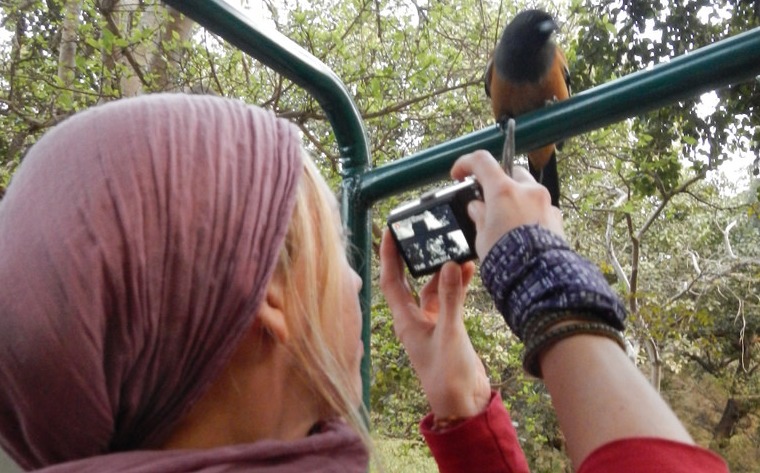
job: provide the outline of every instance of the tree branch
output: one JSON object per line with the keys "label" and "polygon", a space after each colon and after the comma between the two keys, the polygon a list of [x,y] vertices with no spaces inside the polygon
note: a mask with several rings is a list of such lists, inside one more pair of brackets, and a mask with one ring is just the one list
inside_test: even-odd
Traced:
{"label": "tree branch", "polygon": [[318,151],[327,157],[331,164],[331,168],[333,172],[338,172],[338,167],[337,165],[338,159],[335,155],[331,153],[321,144],[317,138],[312,135],[310,131],[306,128],[304,124],[300,122],[296,122],[298,127],[300,128],[304,135],[315,147]]}
{"label": "tree branch", "polygon": [[452,86],[448,86],[437,89],[428,93],[411,99],[405,100],[384,108],[376,112],[369,113],[362,115],[365,120],[375,118],[403,110],[403,109],[415,104],[448,92],[482,84],[482,79],[477,80],[472,80]]}
{"label": "tree branch", "polygon": [[626,291],[630,293],[631,287],[630,282],[626,276],[622,267],[615,253],[612,240],[613,228],[615,209],[619,207],[627,198],[627,194],[620,190],[616,189],[619,195],[612,207],[608,212],[607,219],[607,225],[605,235],[606,244],[608,257],[619,279],[623,281],[626,287]]}
{"label": "tree branch", "polygon": [[212,59],[211,55],[206,38],[206,34],[204,29],[204,39],[203,43],[212,78],[217,87],[219,94],[224,95],[224,91],[219,79],[216,71],[216,67]]}
{"label": "tree branch", "polygon": [[[120,50],[124,57],[125,57],[142,84],[147,87],[149,84],[142,71],[139,64],[134,57],[131,52],[127,47],[122,47]],[[117,24],[114,20],[111,12],[106,10],[100,9],[101,13],[106,21],[109,30],[116,36],[120,38],[122,37]]]}
{"label": "tree branch", "polygon": [[670,193],[662,195],[662,200],[658,206],[645,223],[639,230],[637,234],[637,238],[641,239],[649,228],[659,216],[673,197],[679,193],[684,192],[688,187],[701,180],[707,175],[704,171],[686,181]]}
{"label": "tree branch", "polygon": [[[398,102],[382,109],[376,112],[362,114],[362,118],[365,120],[376,118],[400,111],[410,106],[423,101],[448,92],[480,84],[481,80],[474,80],[452,86],[442,87],[431,92],[414,98]],[[286,111],[278,114],[281,117],[297,121],[304,121],[310,119],[323,121],[327,119],[326,115],[312,111]]]}
{"label": "tree branch", "polygon": [[735,259],[738,257],[734,253],[730,241],[729,234],[732,228],[737,224],[737,220],[733,220],[727,225],[725,229],[721,229],[718,227],[722,234],[725,247],[728,254],[731,259]]}

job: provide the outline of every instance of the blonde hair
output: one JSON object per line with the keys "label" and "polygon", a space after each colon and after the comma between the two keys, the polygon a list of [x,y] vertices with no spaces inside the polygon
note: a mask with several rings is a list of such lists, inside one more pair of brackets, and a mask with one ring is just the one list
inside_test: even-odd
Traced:
{"label": "blonde hair", "polygon": [[327,339],[343,341],[347,335],[340,314],[346,304],[342,290],[344,272],[338,269],[346,250],[341,229],[336,225],[333,206],[327,194],[328,189],[315,164],[304,152],[304,170],[297,192],[295,206],[283,247],[280,253],[274,276],[283,281],[286,296],[284,301],[289,327],[296,339],[291,346],[293,356],[314,391],[330,412],[344,419],[360,435],[372,457],[376,459],[368,430],[362,418],[368,413],[361,403],[361,393],[357,393],[354,380],[357,375],[342,350],[334,350]]}

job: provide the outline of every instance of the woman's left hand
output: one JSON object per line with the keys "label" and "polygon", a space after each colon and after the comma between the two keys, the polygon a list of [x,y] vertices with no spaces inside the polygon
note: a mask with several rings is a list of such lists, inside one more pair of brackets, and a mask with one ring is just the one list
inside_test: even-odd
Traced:
{"label": "woman's left hand", "polygon": [[475,266],[471,261],[461,265],[453,262],[446,263],[422,289],[419,294],[420,302],[416,302],[406,282],[403,262],[387,228],[383,236],[380,251],[381,272],[380,285],[392,313],[395,332],[404,347],[419,378],[433,413],[437,419],[471,417],[484,411],[490,399],[491,389],[484,367],[473,347],[463,322],[463,306],[467,288],[475,272]]}

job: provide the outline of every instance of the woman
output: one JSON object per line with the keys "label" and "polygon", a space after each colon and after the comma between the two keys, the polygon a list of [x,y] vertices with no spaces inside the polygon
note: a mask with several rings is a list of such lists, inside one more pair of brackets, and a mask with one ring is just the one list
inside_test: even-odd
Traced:
{"label": "woman", "polygon": [[47,133],[27,154],[0,206],[0,286],[0,437],[2,445],[24,469],[49,467],[49,471],[289,471],[366,471],[368,435],[357,413],[360,402],[361,319],[357,294],[362,282],[347,263],[336,201],[313,164],[304,157],[297,128],[267,112],[236,101],[201,96],[157,95],[116,102],[78,114]]}
{"label": "woman", "polygon": [[[347,263],[336,201],[312,164],[303,155],[295,128],[271,113],[234,101],[211,97],[159,95],[115,102],[77,115],[50,131],[29,151],[0,206],[0,442],[21,467],[55,472],[319,471],[365,472],[370,444],[358,414],[360,342],[359,279]],[[493,392],[460,320],[466,290],[475,266],[448,264],[422,289],[422,305],[417,307],[403,282],[403,270],[395,249],[386,237],[382,249],[382,285],[394,314],[395,326],[423,383],[432,411],[422,428],[443,471],[527,471],[527,466],[502,403]],[[555,402],[575,464],[605,464],[605,458],[622,456],[613,441],[633,435],[667,438],[681,451],[701,460],[716,459],[688,444],[689,438],[658,397],[646,392],[640,409],[619,413],[620,389],[640,395],[642,387],[630,368],[621,367],[620,350],[604,336],[576,335],[532,350]],[[515,279],[502,240],[516,244],[515,254],[528,254],[538,247],[521,228],[532,222],[561,233],[561,220],[548,204],[546,192],[524,175],[520,183],[505,177],[491,157],[479,152],[461,159],[453,171],[455,179],[474,173],[483,184],[486,204],[474,204],[470,210],[478,228],[477,250],[483,256],[484,279],[514,331],[525,336],[526,320],[540,320],[557,307],[540,298],[521,306],[521,283],[543,274],[534,268]],[[585,267],[588,278],[558,294],[593,293],[600,308],[617,317],[616,300],[606,285],[594,286],[593,272]],[[573,252],[555,250],[562,264],[581,264]],[[528,330],[544,337],[555,333],[551,324]],[[599,367],[595,354],[612,361]],[[600,382],[610,395],[598,397]],[[601,422],[594,418],[597,412],[609,413]],[[576,329],[573,318],[559,322]],[[654,415],[659,426],[646,430]],[[662,442],[644,440],[645,448]]]}
{"label": "woman", "polygon": [[[481,261],[481,278],[510,328],[525,344],[524,367],[528,373],[543,379],[552,399],[571,461],[578,473],[607,472],[728,472],[723,459],[696,445],[673,412],[626,356],[622,334],[626,311],[597,268],[571,250],[564,238],[560,210],[551,206],[549,192],[521,168],[514,169],[514,179],[505,176],[498,162],[488,152],[480,151],[461,157],[452,168],[452,178],[459,180],[474,174],[483,188],[484,200],[470,202],[468,212],[477,227],[476,249]],[[407,350],[433,410],[421,423],[422,432],[438,463],[441,472],[528,472],[528,467],[509,418],[497,394],[490,391],[486,374],[468,339],[462,319],[463,292],[472,276],[470,268],[447,263],[433,281],[441,297],[434,296],[430,285],[423,289],[418,305],[406,285],[400,258],[387,231],[381,246],[381,284],[394,317],[395,331]]]}

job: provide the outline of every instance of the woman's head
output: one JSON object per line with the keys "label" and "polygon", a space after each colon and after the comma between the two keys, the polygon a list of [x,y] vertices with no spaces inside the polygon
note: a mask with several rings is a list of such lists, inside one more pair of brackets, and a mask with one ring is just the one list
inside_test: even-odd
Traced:
{"label": "woman's head", "polygon": [[[355,314],[357,308],[340,299],[339,287],[357,292],[356,277],[335,262],[345,262],[338,239],[339,222],[325,218],[331,197],[311,164],[305,168],[297,129],[265,111],[235,101],[203,96],[159,95],[115,102],[77,115],[50,131],[29,151],[0,206],[0,288],[0,442],[22,466],[33,467],[110,452],[156,445],[204,392],[227,363],[253,321],[273,274],[306,292],[286,298],[298,316],[288,321],[300,341],[294,354],[304,361],[304,376],[321,381],[314,386],[331,411],[343,413],[356,403],[354,359],[331,342],[337,332],[355,330],[334,312]],[[320,278],[319,284],[294,276],[291,266]],[[331,396],[348,388],[349,395]]]}
{"label": "woman's head", "polygon": [[346,416],[358,407],[361,397],[361,382],[359,366],[363,350],[361,339],[361,317],[358,295],[362,282],[347,261],[345,235],[339,213],[337,201],[312,162],[307,159],[297,195],[293,215],[273,278],[283,284],[290,331],[294,334],[293,354],[306,379],[313,384],[315,392],[331,411]]}

